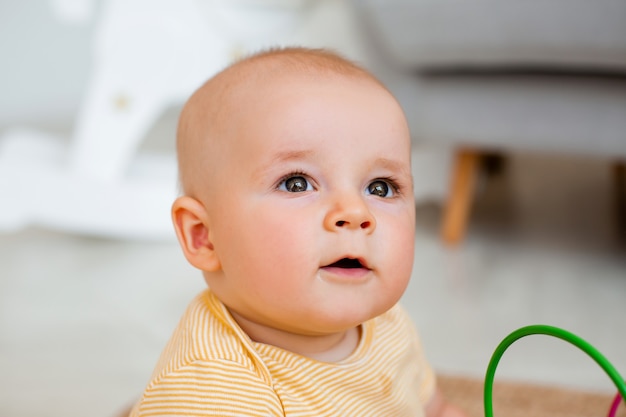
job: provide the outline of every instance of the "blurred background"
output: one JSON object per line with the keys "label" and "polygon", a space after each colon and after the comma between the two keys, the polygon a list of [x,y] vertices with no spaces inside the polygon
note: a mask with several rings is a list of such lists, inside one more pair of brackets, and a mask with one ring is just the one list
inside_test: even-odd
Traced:
{"label": "blurred background", "polygon": [[[625,375],[626,253],[624,242],[626,218],[626,4],[623,0],[526,2],[430,0],[176,0],[35,0],[24,2],[0,0],[0,349],[0,416],[113,416],[139,396],[162,349],[190,299],[204,287],[200,273],[186,264],[170,226],[169,206],[176,193],[174,142],[177,117],[183,102],[200,83],[234,59],[264,47],[293,44],[334,49],[367,67],[385,82],[404,107],[412,130],[417,222],[414,276],[403,300],[419,328],[428,355],[438,372],[482,378],[493,350],[507,334],[523,325],[541,323],[564,327],[591,342]],[[497,377],[611,393],[614,387],[596,364],[572,346],[540,336],[521,340],[505,355]]]}

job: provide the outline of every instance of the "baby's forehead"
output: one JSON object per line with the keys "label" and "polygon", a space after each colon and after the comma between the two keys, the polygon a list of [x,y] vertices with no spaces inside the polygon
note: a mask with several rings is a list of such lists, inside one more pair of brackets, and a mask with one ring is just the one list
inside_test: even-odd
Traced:
{"label": "baby's forehead", "polygon": [[351,85],[362,89],[365,83],[377,88],[381,86],[374,78],[364,73],[356,73],[351,74],[313,67],[301,68],[290,66],[285,66],[278,62],[268,61],[273,65],[265,65],[265,62],[260,61],[230,68],[228,71],[219,74],[204,85],[196,94],[197,100],[190,100],[190,107],[197,106],[205,120],[216,126],[233,121],[241,108],[256,102],[268,102],[273,97],[283,94],[287,91],[296,91],[301,88],[313,85],[329,85],[339,83],[346,88]]}

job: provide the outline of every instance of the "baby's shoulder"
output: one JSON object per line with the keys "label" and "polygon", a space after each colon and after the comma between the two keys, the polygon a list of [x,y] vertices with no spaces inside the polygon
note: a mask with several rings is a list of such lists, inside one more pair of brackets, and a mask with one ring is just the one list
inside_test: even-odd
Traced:
{"label": "baby's shoulder", "polygon": [[245,362],[249,361],[252,348],[250,339],[241,329],[234,320],[224,305],[207,289],[193,299],[183,316],[173,337],[178,340],[181,349],[188,350],[187,354],[198,360],[231,360],[237,362]]}
{"label": "baby's shoulder", "polygon": [[259,375],[263,378],[267,372],[264,365],[255,351],[249,338],[234,321],[224,306],[209,290],[203,292],[194,298],[181,318],[160,358],[159,367],[162,372],[166,372],[188,366],[196,366],[211,367],[215,365],[219,367],[229,366],[246,370]]}

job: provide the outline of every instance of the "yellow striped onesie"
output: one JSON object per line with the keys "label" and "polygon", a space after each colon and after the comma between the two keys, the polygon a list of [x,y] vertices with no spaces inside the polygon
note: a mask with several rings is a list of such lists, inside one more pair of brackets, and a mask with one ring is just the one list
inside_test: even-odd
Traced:
{"label": "yellow striped onesie", "polygon": [[242,331],[223,304],[208,290],[196,297],[187,310],[162,355],[141,399],[134,407],[131,416],[293,416],[323,417],[350,416],[366,417],[397,416],[418,417],[423,415],[422,406],[434,395],[435,377],[422,352],[417,335],[406,312],[398,304],[386,313],[363,324],[359,346],[351,356],[340,362],[330,363],[321,362],[298,355],[273,346],[254,342]]}

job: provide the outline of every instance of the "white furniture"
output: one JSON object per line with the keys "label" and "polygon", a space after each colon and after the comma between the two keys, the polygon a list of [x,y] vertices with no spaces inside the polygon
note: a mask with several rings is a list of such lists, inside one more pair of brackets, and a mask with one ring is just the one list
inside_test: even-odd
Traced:
{"label": "white furniture", "polygon": [[[93,70],[72,137],[60,138],[47,133],[26,129],[9,130],[0,140],[0,231],[18,230],[31,224],[77,233],[121,238],[156,239],[174,239],[168,210],[176,195],[176,164],[174,155],[138,154],[138,150],[148,131],[167,108],[180,104],[205,80],[240,55],[267,45],[277,44],[288,36],[308,15],[311,0],[108,0],[103,2],[93,42]],[[93,10],[92,0],[55,0],[51,2],[62,19],[80,20]]]}

